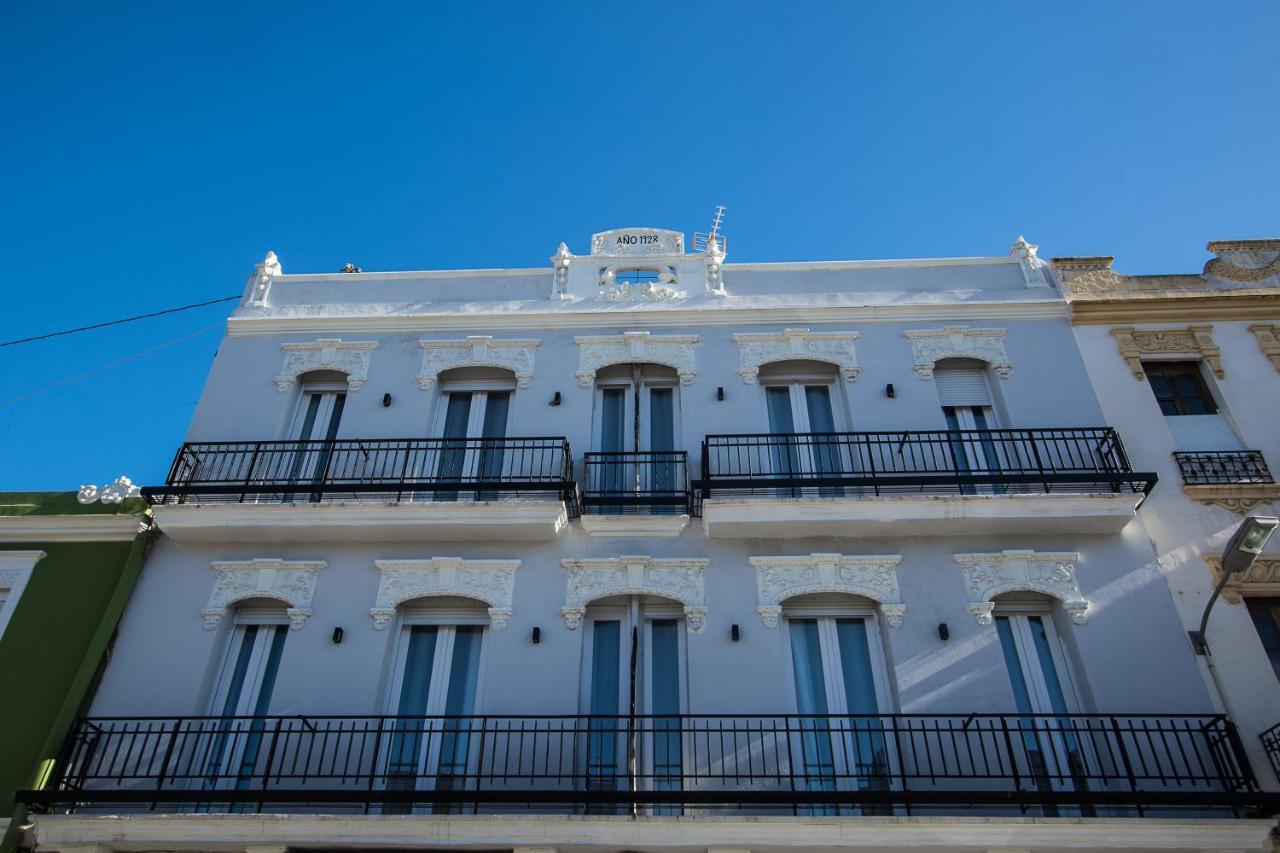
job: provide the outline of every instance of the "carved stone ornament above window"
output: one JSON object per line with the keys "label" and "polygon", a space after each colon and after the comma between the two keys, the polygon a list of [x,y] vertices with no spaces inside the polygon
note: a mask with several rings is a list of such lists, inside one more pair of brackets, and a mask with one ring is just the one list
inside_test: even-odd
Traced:
{"label": "carved stone ornament above window", "polygon": [[419,345],[423,352],[421,368],[417,380],[419,387],[426,391],[435,385],[439,373],[453,368],[478,366],[503,368],[514,372],[519,390],[527,388],[534,376],[534,351],[541,343],[538,339],[495,340],[490,336],[470,336],[462,340],[420,340]]}
{"label": "carved stone ornament above window", "polygon": [[1262,353],[1273,365],[1280,372],[1280,327],[1273,324],[1255,324],[1247,328],[1257,339]]}
{"label": "carved stone ornament above window", "polygon": [[697,558],[654,559],[647,556],[621,556],[616,558],[569,560],[562,560],[561,564],[568,574],[565,603],[561,613],[569,630],[576,630],[580,625],[588,604],[598,599],[619,595],[651,595],[676,600],[683,605],[687,629],[695,633],[701,632],[705,626],[704,575],[710,564],[709,559]]}
{"label": "carved stone ornament above window", "polygon": [[520,560],[468,560],[455,557],[439,557],[421,560],[377,560],[374,564],[380,575],[375,606],[369,611],[376,630],[385,629],[395,614],[396,606],[416,598],[436,596],[456,596],[480,600],[487,604],[491,628],[498,629],[504,628],[513,612],[512,606],[515,572],[520,566]]}
{"label": "carved stone ornament above window", "polygon": [[901,601],[896,570],[902,559],[900,555],[878,555],[854,556],[829,553],[815,553],[805,556],[750,557],[749,562],[756,570],[759,607],[758,612],[767,628],[777,628],[784,601],[795,596],[819,593],[839,593],[862,596],[876,601],[887,623],[896,628],[902,625],[906,607]]}
{"label": "carved stone ornament above window", "polygon": [[937,361],[950,358],[972,358],[987,362],[992,370],[1002,379],[1008,379],[1013,368],[1005,349],[1004,340],[1006,330],[998,328],[976,329],[961,326],[929,330],[904,330],[903,335],[911,342],[914,354],[914,369],[922,379],[929,381],[933,380],[934,366]]}
{"label": "carved stone ornament above window", "polygon": [[211,564],[216,577],[208,603],[201,613],[205,630],[212,630],[217,626],[229,606],[241,600],[260,597],[278,600],[288,605],[287,612],[292,630],[300,629],[313,612],[311,606],[319,574],[328,566],[325,561],[287,561],[271,558],[259,558],[246,561],[220,561]]}
{"label": "carved stone ornament above window", "polygon": [[1086,622],[1090,603],[1083,598],[1076,576],[1076,568],[1080,555],[1075,552],[1037,552],[1029,550],[1007,550],[993,553],[970,553],[954,554],[953,559],[962,566],[970,602],[968,609],[980,625],[993,624],[994,597],[1005,593],[1019,591],[1037,592],[1060,600],[1074,623],[1080,625]]}
{"label": "carved stone ornament above window", "polygon": [[1192,359],[1203,359],[1219,379],[1225,378],[1225,373],[1221,363],[1220,350],[1211,338],[1211,325],[1196,325],[1183,328],[1159,329],[1136,329],[1132,327],[1115,327],[1109,331],[1116,339],[1121,354],[1138,381],[1146,379],[1141,360],[1146,356],[1181,357]]}
{"label": "carved stone ornament above window", "polygon": [[847,381],[854,381],[860,372],[854,342],[860,335],[856,332],[812,332],[808,329],[786,329],[779,333],[740,333],[732,336],[740,351],[740,375],[746,384],[755,384],[761,365],[780,361],[800,359],[818,361],[835,365]]}
{"label": "carved stone ornament above window", "polygon": [[281,344],[281,348],[285,355],[283,367],[275,380],[278,391],[285,392],[295,383],[300,375],[317,370],[332,370],[346,373],[349,391],[359,391],[367,379],[371,353],[380,344],[372,341],[343,342],[339,339],[319,339],[313,342]]}
{"label": "carved stone ornament above window", "polygon": [[575,337],[575,342],[579,348],[579,366],[576,376],[581,387],[588,388],[593,384],[597,370],[610,365],[628,363],[654,363],[669,366],[677,371],[681,384],[691,385],[697,373],[694,360],[694,346],[701,339],[695,335],[652,335],[648,332],[630,331],[618,336]]}
{"label": "carved stone ornament above window", "polygon": [[[1223,589],[1222,597],[1232,604],[1239,604],[1244,597],[1280,597],[1280,557],[1258,557],[1247,572],[1233,573]],[[1212,571],[1214,585],[1221,581],[1222,571],[1220,556],[1204,554],[1202,558]]]}

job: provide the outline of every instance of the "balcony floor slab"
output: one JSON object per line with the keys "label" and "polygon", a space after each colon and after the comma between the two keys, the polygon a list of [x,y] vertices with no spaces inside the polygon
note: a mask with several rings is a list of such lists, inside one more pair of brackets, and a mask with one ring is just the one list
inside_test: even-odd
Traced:
{"label": "balcony floor slab", "polygon": [[677,537],[688,526],[689,516],[685,514],[675,515],[606,515],[584,514],[580,520],[583,531],[594,537]]}
{"label": "balcony floor slab", "polygon": [[261,543],[374,541],[379,542],[470,541],[553,541],[568,523],[567,508],[562,501],[503,501],[485,502],[417,502],[409,503],[335,502],[295,504],[192,504],[155,506],[152,511],[161,530],[178,543]]}
{"label": "balcony floor slab", "polygon": [[715,539],[750,539],[826,537],[956,536],[1002,534],[1117,533],[1132,520],[1143,495],[1132,493],[1111,494],[951,495],[862,497],[852,498],[778,498],[764,497],[707,499],[703,506],[703,524],[707,537]]}

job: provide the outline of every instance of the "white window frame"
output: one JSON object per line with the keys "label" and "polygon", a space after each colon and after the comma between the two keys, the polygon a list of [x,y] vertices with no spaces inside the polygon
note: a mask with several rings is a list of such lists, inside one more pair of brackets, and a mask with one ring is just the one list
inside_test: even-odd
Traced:
{"label": "white window frame", "polygon": [[44,551],[32,550],[22,551],[0,551],[0,575],[9,579],[5,588],[9,591],[0,605],[0,638],[2,638],[13,614],[17,607],[33,573],[35,565],[48,554]]}
{"label": "white window frame", "polygon": [[[321,440],[325,437],[333,412],[338,394],[348,395],[350,389],[345,381],[331,380],[305,380],[301,383],[298,397],[294,407],[294,412],[288,423],[285,435],[286,440]],[[304,438],[300,435],[310,403],[310,398],[314,393],[323,395],[312,426],[312,435]],[[320,435],[315,435],[317,426],[322,424]],[[341,429],[340,419],[335,437]]]}
{"label": "white window frame", "polygon": [[[672,389],[672,426],[674,442],[677,450],[683,443],[680,392],[680,382],[678,377],[660,377],[650,378],[644,375],[644,365],[635,364],[631,378],[611,378],[597,379],[593,395],[593,410],[591,447],[596,451],[603,451],[603,399],[605,389],[624,389],[623,422],[628,427],[624,431],[624,452],[646,452],[651,450],[651,399],[647,391],[654,388]],[[635,389],[639,384],[640,415],[639,446],[627,449],[634,439],[635,405],[636,398]]]}
{"label": "white window frame", "polygon": [[840,619],[865,619],[878,714],[886,715],[894,713],[895,704],[889,677],[887,660],[881,634],[880,614],[875,606],[852,604],[813,604],[787,605],[784,601],[782,614],[787,623],[787,630],[783,632],[785,652],[791,684],[788,693],[791,713],[801,714],[795,688],[796,676],[791,641],[790,619],[817,619],[823,664],[824,683],[827,692],[828,714],[848,714],[847,697],[844,687],[843,669],[839,664],[839,649],[835,631],[835,620]]}
{"label": "white window frame", "polygon": [[852,430],[852,424],[843,395],[842,383],[838,381],[840,375],[833,367],[831,372],[819,371],[798,371],[782,373],[769,373],[766,366],[758,380],[760,400],[768,432],[773,430],[769,419],[768,388],[787,387],[789,391],[792,417],[795,433],[800,434],[811,432],[804,386],[822,385],[827,387],[832,411],[832,420],[836,433]]}
{"label": "white window frame", "polygon": [[[464,607],[432,607],[428,604],[399,606],[394,647],[392,653],[390,673],[384,704],[388,716],[397,715],[412,627],[430,625],[448,628],[471,625],[478,625],[486,629],[490,627],[490,619],[482,603],[477,602],[476,608]],[[442,714],[447,691],[438,687],[447,687],[447,680],[443,680],[442,670],[451,670],[454,632],[448,631],[448,657],[442,659],[449,665],[443,668],[436,665],[441,659],[443,632],[438,634],[432,670],[432,680],[428,690],[428,707],[423,713],[427,716]],[[482,633],[473,711],[482,707],[487,656],[489,651],[489,632],[485,629]],[[440,710],[432,710],[434,705]]]}
{"label": "white window frame", "polygon": [[1064,694],[1064,701],[1068,713],[1081,713],[1082,706],[1075,673],[1058,630],[1052,607],[1034,602],[996,602],[992,618],[1009,617],[1023,677],[1027,683],[1034,713],[1056,714],[1051,701],[1027,618],[1038,615],[1044,625],[1052,659]]}

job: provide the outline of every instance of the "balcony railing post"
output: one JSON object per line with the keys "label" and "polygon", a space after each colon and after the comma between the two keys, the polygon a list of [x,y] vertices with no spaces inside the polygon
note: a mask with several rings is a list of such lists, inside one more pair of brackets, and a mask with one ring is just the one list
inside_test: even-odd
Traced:
{"label": "balcony railing post", "polygon": [[1034,433],[1030,429],[1025,432],[1035,463],[1036,469],[1041,478],[1041,481],[1045,492],[1049,493],[1051,489],[1048,480],[1045,476],[1045,470],[1042,458],[1037,445]]}
{"label": "balcony railing post", "polygon": [[[380,756],[384,737],[385,717],[378,717],[374,746],[371,757],[367,790],[372,792],[375,788],[379,773]],[[366,801],[364,810],[366,814],[370,813],[373,798],[369,797]]]}
{"label": "balcony railing post", "polygon": [[487,723],[488,717],[482,717],[481,722],[480,741],[478,752],[476,768],[475,789],[477,793],[477,797],[473,805],[473,814],[478,814],[480,802],[479,793],[481,786],[481,780],[483,772],[483,765],[485,754]]}
{"label": "balcony railing post", "polygon": [[[157,791],[162,790],[167,776],[170,763],[178,737],[185,719],[179,716],[176,720],[163,757],[155,786]],[[156,810],[157,802],[152,802],[152,810]]]}
{"label": "balcony railing post", "polygon": [[[283,721],[283,717],[277,717],[272,732],[272,740],[263,769],[262,781],[260,790],[265,791],[268,789],[280,734]],[[259,801],[258,807],[260,812],[264,805],[263,801]]]}

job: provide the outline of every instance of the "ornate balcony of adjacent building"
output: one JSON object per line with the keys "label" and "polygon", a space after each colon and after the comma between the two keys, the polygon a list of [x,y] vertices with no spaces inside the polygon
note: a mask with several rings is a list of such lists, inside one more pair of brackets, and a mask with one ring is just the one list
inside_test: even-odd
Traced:
{"label": "ornate balcony of adjacent building", "polygon": [[1261,742],[1273,769],[1277,777],[1280,777],[1280,723],[1279,723],[1264,731],[1260,735]]}
{"label": "ornate balcony of adjacent building", "polygon": [[1270,472],[1262,454],[1253,450],[1180,452],[1173,454],[1182,475],[1185,494],[1203,503],[1220,506],[1233,512],[1246,513],[1259,505],[1280,500],[1280,489]]}
{"label": "ornate balcony of adjacent building", "polygon": [[1135,714],[969,714],[802,715],[512,716],[381,717],[349,716],[102,718],[80,720],[67,741],[45,788],[20,792],[18,799],[42,814],[213,813],[479,814],[518,813],[631,815],[645,817],[709,814],[829,816],[994,813],[1081,817],[1134,816],[1180,808],[1221,816],[1269,813],[1280,805],[1280,794],[1260,792],[1233,723],[1221,715]]}
{"label": "ornate balcony of adjacent building", "polygon": [[691,501],[687,470],[687,453],[683,451],[644,451],[640,452],[594,452],[585,454],[582,496],[582,526],[589,534],[613,536],[648,536],[677,535],[688,523]]}
{"label": "ornate balcony of adjacent building", "polygon": [[874,535],[947,536],[1001,533],[1116,533],[1133,518],[1137,507],[1157,482],[1156,474],[1133,471],[1117,432],[1110,428],[710,435],[704,440],[701,477],[693,486],[695,513],[701,514],[707,534],[714,538],[779,538]]}
{"label": "ornate balcony of adjacent building", "polygon": [[526,438],[329,440],[185,443],[178,451],[164,486],[143,488],[161,527],[175,541],[295,541],[301,536],[310,541],[433,541],[484,538],[495,540],[552,540],[579,510],[569,445],[563,437]]}

